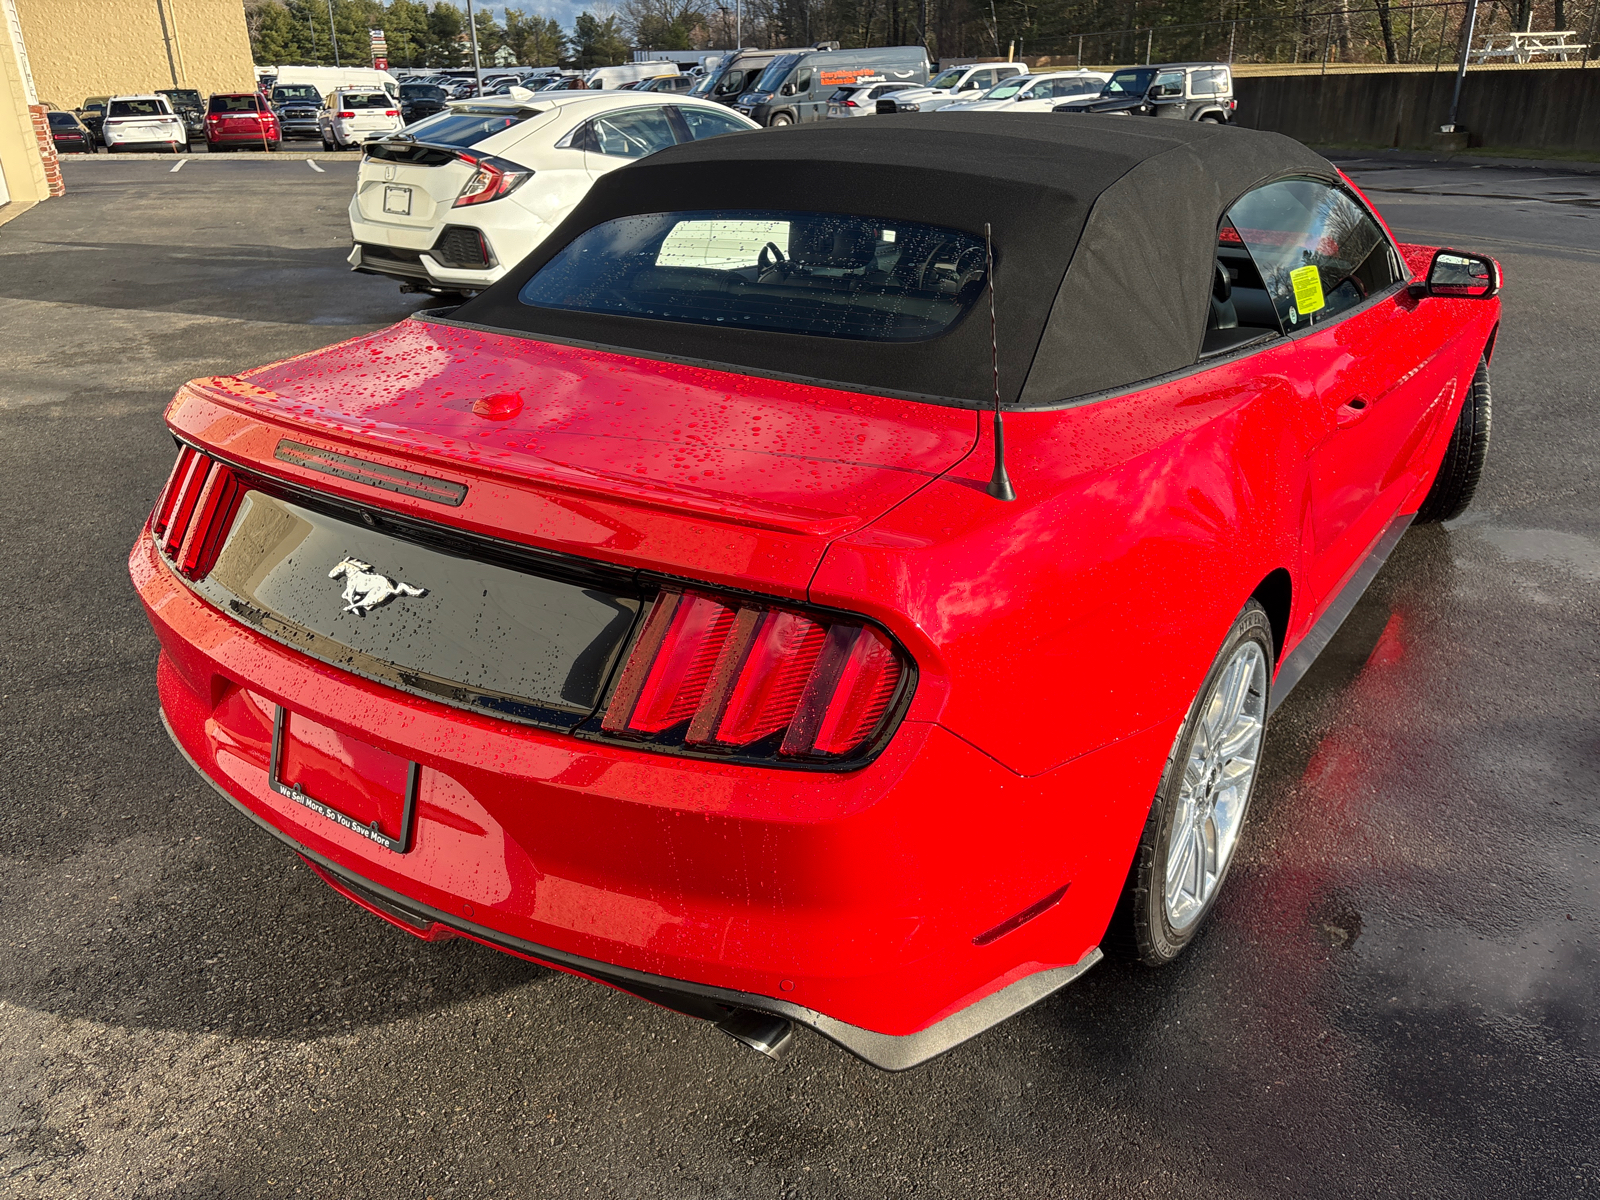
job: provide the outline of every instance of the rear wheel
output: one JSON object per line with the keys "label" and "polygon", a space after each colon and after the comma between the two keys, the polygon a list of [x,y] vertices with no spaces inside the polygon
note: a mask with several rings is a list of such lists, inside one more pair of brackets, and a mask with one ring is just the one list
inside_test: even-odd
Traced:
{"label": "rear wheel", "polygon": [[1225,640],[1176,739],[1116,911],[1108,943],[1151,966],[1169,963],[1192,941],[1215,902],[1225,880],[1247,813],[1261,755],[1272,667],[1273,639],[1266,611],[1253,600],[1246,605]]}
{"label": "rear wheel", "polygon": [[1415,523],[1430,523],[1448,520],[1458,516],[1468,507],[1476,491],[1486,459],[1491,434],[1492,400],[1488,363],[1480,359],[1435,479],[1415,518]]}
{"label": "rear wheel", "polygon": [[793,125],[793,119],[787,114],[780,113],[773,116],[769,122],[769,126],[773,127]]}

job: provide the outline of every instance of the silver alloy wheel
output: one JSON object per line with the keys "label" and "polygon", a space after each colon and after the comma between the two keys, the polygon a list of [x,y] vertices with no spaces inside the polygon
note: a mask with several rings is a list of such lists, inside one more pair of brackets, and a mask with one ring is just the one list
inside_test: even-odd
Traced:
{"label": "silver alloy wheel", "polygon": [[1180,935],[1197,921],[1214,894],[1234,849],[1257,769],[1264,726],[1267,686],[1267,658],[1257,641],[1241,641],[1219,676],[1199,713],[1180,784],[1166,856],[1164,899],[1167,922]]}

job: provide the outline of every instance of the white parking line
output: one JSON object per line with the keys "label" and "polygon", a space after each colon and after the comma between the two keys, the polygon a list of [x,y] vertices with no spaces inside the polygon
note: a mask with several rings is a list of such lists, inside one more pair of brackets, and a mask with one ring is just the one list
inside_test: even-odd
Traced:
{"label": "white parking line", "polygon": [[171,169],[169,173],[177,173],[185,165],[188,160],[186,159],[180,159]]}
{"label": "white parking line", "polygon": [[305,160],[310,167],[315,171],[321,173],[325,173],[324,169],[319,166],[313,159],[309,158]]}

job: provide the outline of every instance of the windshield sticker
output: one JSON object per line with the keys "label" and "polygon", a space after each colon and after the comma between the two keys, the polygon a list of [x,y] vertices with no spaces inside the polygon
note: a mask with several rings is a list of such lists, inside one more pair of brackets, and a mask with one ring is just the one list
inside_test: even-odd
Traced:
{"label": "windshield sticker", "polygon": [[1295,294],[1295,305],[1298,313],[1309,315],[1320,311],[1326,304],[1320,280],[1320,274],[1316,265],[1307,265],[1290,272],[1289,277]]}

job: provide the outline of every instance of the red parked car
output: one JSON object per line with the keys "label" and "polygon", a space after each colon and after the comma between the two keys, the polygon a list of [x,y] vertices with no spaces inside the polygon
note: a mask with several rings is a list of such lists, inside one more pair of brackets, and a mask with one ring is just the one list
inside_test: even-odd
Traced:
{"label": "red parked car", "polygon": [[272,151],[280,147],[282,135],[278,119],[265,96],[257,93],[220,93],[210,95],[205,123],[208,152],[219,152],[243,147]]}
{"label": "red parked car", "polygon": [[600,179],[573,215],[505,279],[476,298],[278,365],[185,385],[167,412],[179,458],[130,563],[160,643],[160,706],[175,743],[220,793],[357,905],[423,938],[467,937],[694,1014],[775,1055],[804,1024],[881,1068],[911,1067],[1057,990],[1117,944],[1160,964],[1190,942],[1216,898],[1245,819],[1267,718],[1341,621],[1408,524],[1458,513],[1472,496],[1488,438],[1499,268],[1485,257],[1398,244],[1365,198],[1324,159],[1279,135],[1175,122],[935,114],[683,143]]}

